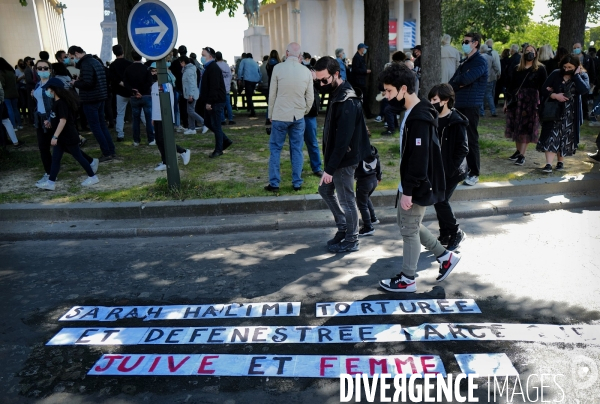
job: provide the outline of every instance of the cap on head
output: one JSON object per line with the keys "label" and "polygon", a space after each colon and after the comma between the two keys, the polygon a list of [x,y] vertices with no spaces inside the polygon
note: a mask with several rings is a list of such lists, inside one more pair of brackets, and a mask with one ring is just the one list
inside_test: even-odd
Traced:
{"label": "cap on head", "polygon": [[422,46],[420,45],[416,45],[415,47],[410,50],[418,50],[422,52]]}
{"label": "cap on head", "polygon": [[356,48],[359,50],[363,48],[368,49],[368,46],[363,43],[359,43],[358,47]]}

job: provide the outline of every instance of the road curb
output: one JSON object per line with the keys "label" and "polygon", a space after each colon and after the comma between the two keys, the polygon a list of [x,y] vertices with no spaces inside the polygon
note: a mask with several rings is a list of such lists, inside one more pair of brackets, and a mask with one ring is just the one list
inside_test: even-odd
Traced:
{"label": "road curb", "polygon": [[[217,216],[320,210],[328,209],[320,195],[281,196],[198,200],[153,202],[122,202],[35,204],[20,203],[0,205],[0,221],[45,220],[98,220],[143,219],[178,217]],[[492,199],[500,199],[538,195],[547,195],[589,191],[600,189],[600,174],[595,173],[563,178],[557,177],[518,181],[481,183],[471,187],[460,185],[452,196],[454,202]],[[372,196],[372,202],[377,207],[394,206],[397,191],[375,191]]]}

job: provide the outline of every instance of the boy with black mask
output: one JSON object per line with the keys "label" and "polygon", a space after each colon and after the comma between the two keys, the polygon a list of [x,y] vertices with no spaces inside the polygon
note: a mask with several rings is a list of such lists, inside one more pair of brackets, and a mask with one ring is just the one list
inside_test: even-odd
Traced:
{"label": "boy with black mask", "polygon": [[392,278],[381,280],[379,284],[384,290],[395,292],[416,292],[415,275],[422,244],[428,250],[433,252],[440,263],[439,274],[436,279],[439,282],[445,279],[460,260],[459,254],[448,251],[441,244],[422,223],[426,207],[444,200],[445,180],[439,140],[437,135],[438,113],[428,101],[420,100],[415,91],[414,73],[404,64],[393,64],[382,72],[379,80],[384,83],[387,100],[397,99],[399,105],[406,109],[400,130],[400,149],[401,153],[400,168],[400,183],[398,187],[397,206],[397,221],[403,240],[403,262],[401,272]]}

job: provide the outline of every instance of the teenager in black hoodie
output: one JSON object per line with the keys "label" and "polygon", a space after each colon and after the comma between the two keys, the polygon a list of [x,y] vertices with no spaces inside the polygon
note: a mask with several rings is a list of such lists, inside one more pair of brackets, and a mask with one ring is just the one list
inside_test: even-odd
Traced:
{"label": "teenager in black hoodie", "polygon": [[436,279],[439,282],[445,279],[460,260],[460,256],[445,249],[441,244],[422,223],[426,207],[445,200],[445,180],[439,140],[437,135],[438,113],[428,101],[420,100],[415,91],[415,75],[405,64],[393,64],[382,72],[380,79],[383,83],[390,105],[406,109],[400,131],[400,150],[401,154],[400,169],[400,183],[398,187],[399,206],[397,212],[397,220],[403,240],[403,262],[401,272],[392,278],[381,280],[380,285],[383,289],[393,292],[416,292],[415,274],[422,244],[428,250],[433,252],[440,263],[439,274]]}
{"label": "teenager in black hoodie", "polygon": [[463,240],[466,239],[466,234],[460,229],[450,205],[449,201],[458,184],[466,178],[468,169],[466,159],[468,152],[468,144],[467,129],[469,122],[467,118],[454,108],[455,92],[449,84],[440,84],[433,87],[430,91],[428,97],[430,101],[439,114],[438,121],[438,136],[441,146],[441,151],[446,183],[445,196],[444,200],[434,204],[440,228],[440,236],[438,240],[450,251],[455,251]]}

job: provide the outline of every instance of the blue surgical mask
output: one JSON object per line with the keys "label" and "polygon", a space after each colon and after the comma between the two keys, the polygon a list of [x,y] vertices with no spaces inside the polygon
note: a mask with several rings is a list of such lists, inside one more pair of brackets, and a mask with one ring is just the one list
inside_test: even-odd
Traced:
{"label": "blue surgical mask", "polygon": [[367,53],[367,49],[365,48],[363,55],[363,56]]}
{"label": "blue surgical mask", "polygon": [[171,66],[171,62],[169,61],[167,61],[166,64],[167,67],[170,67]]}
{"label": "blue surgical mask", "polygon": [[48,71],[38,71],[38,76],[43,79],[46,79],[50,77],[50,72]]}
{"label": "blue surgical mask", "polygon": [[44,90],[46,96],[50,98],[54,98],[54,97],[53,93],[46,89],[45,92]]}
{"label": "blue surgical mask", "polygon": [[63,62],[64,62],[65,65],[69,65],[70,63],[70,58],[64,58]]}
{"label": "blue surgical mask", "polygon": [[577,55],[581,54],[581,48],[577,48],[573,49],[573,54]]}
{"label": "blue surgical mask", "polygon": [[203,65],[206,64],[207,61],[205,57],[203,55],[201,58],[201,62]]}
{"label": "blue surgical mask", "polygon": [[81,60],[78,58],[74,58],[73,60],[74,64],[76,64]]}
{"label": "blue surgical mask", "polygon": [[463,44],[462,47],[462,49],[465,54],[469,54],[472,50],[471,46],[469,45],[471,44]]}

